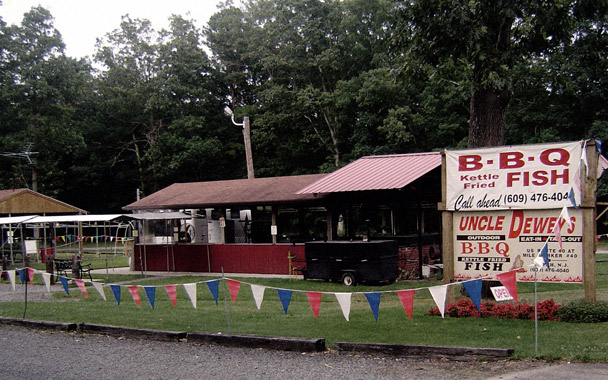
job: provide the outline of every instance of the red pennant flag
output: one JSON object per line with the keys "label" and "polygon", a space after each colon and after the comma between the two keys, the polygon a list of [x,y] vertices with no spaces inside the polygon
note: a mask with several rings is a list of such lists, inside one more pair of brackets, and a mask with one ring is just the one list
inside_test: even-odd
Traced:
{"label": "red pennant flag", "polygon": [[320,306],[322,293],[318,292],[306,292],[313,313],[316,319],[317,318],[320,310]]}
{"label": "red pennant flag", "polygon": [[518,302],[517,286],[516,275],[516,271],[509,271],[511,272],[502,273],[496,276],[498,279],[505,287],[516,302]]}
{"label": "red pennant flag", "polygon": [[83,280],[75,280],[75,281],[77,285],[81,291],[82,293],[84,298],[86,299],[88,296]]}
{"label": "red pennant flag", "polygon": [[240,286],[240,282],[238,281],[227,279],[231,300],[233,303],[236,302]]}
{"label": "red pennant flag", "polygon": [[130,292],[133,299],[137,305],[139,308],[141,304],[139,293],[139,287],[137,286],[129,286],[128,289]]}
{"label": "red pennant flag", "polygon": [[166,285],[165,288],[174,307],[177,307],[177,298],[176,285]]}
{"label": "red pennant flag", "polygon": [[413,318],[413,300],[415,292],[415,290],[401,290],[403,291],[398,291],[397,293],[406,313],[411,321]]}
{"label": "red pennant flag", "polygon": [[30,285],[33,285],[33,281],[35,270],[32,268],[27,267],[29,268],[27,268],[29,280],[30,281]]}

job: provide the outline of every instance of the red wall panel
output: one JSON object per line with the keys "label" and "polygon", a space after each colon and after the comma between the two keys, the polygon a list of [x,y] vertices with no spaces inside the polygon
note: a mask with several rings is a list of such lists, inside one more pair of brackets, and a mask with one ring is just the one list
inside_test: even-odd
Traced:
{"label": "red wall panel", "polygon": [[[288,251],[294,258],[295,266],[300,267],[304,266],[304,245],[276,244],[223,245],[215,244],[210,245],[178,244],[174,245],[136,245],[134,257],[136,270],[141,270],[140,262],[146,270],[153,271],[178,271],[208,272],[227,273],[289,274],[289,268]],[[211,265],[211,270],[209,270],[209,261]]]}

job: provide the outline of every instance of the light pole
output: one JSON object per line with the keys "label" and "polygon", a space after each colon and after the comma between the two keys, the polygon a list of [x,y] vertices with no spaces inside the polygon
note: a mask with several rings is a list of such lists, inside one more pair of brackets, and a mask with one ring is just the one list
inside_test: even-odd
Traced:
{"label": "light pole", "polygon": [[234,119],[234,114],[232,110],[227,106],[224,109],[225,114],[231,117],[231,120],[234,125],[243,127],[242,131],[243,133],[246,154],[247,174],[249,179],[255,178],[254,173],[252,153],[250,135],[250,124],[248,116],[244,116],[242,123],[237,123]]}

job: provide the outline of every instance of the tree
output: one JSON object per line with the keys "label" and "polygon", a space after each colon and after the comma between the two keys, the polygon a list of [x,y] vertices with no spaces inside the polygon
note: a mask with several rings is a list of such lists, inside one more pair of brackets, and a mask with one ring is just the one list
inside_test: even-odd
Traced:
{"label": "tree", "polygon": [[223,99],[217,92],[218,83],[206,53],[202,48],[202,36],[191,20],[186,20],[179,16],[172,16],[169,30],[161,30],[161,38],[158,45],[158,70],[155,80],[158,91],[151,100],[159,108],[166,119],[167,127],[162,130],[155,142],[146,153],[146,163],[154,178],[155,186],[164,186],[176,181],[199,181],[238,176],[237,159],[240,155],[235,141],[239,141],[241,134],[222,113]]}
{"label": "tree", "polygon": [[[230,87],[226,102],[245,108],[254,117],[252,127],[255,161],[268,170],[262,174],[280,175],[330,169],[341,165],[351,157],[350,153],[357,142],[355,135],[368,139],[364,147],[359,145],[358,152],[373,152],[375,148],[366,144],[374,144],[381,118],[367,114],[362,122],[354,104],[358,101],[367,101],[366,111],[372,110],[371,98],[356,97],[356,91],[368,87],[365,81],[390,80],[387,75],[364,75],[368,71],[383,67],[388,62],[386,33],[390,24],[390,1],[352,1],[285,0],[249,1],[244,9],[230,7],[222,10],[211,18],[206,35],[211,50]],[[389,109],[386,105],[395,103],[387,94],[383,99],[375,98],[374,102],[387,114]]]}
{"label": "tree", "polygon": [[101,75],[99,83],[100,97],[100,117],[104,120],[105,128],[101,137],[107,139],[107,146],[113,154],[111,166],[126,174],[124,180],[137,183],[140,190],[147,191],[147,185],[144,161],[145,152],[155,141],[163,126],[163,120],[159,116],[157,110],[151,102],[155,89],[152,83],[157,74],[155,65],[157,58],[155,42],[156,35],[149,20],[132,19],[127,16],[123,16],[120,27],[107,35],[102,39],[98,39],[95,60],[107,68]]}
{"label": "tree", "polygon": [[[33,150],[38,152],[32,164],[28,166],[25,162],[12,160],[3,165],[3,187],[35,187],[35,177],[39,183],[38,190],[49,195],[58,195],[67,187],[71,179],[70,166],[78,152],[84,149],[84,142],[79,129],[83,120],[79,115],[79,111],[84,102],[83,96],[90,83],[90,67],[83,61],[78,61],[66,57],[63,52],[64,46],[60,35],[53,25],[53,18],[45,8],[35,7],[25,14],[20,25],[7,26],[2,22],[2,37],[4,41],[0,63],[2,67],[1,81],[0,120],[0,146],[2,151],[17,152],[22,150],[26,142],[33,142]],[[30,172],[38,173],[30,178]]]}
{"label": "tree", "polygon": [[89,140],[99,142],[97,155],[102,158],[104,173],[117,179],[113,184],[125,194],[133,194],[136,187],[146,195],[176,181],[197,181],[235,177],[234,142],[241,133],[231,126],[223,113],[223,97],[217,94],[219,85],[207,56],[202,47],[202,35],[191,20],[176,16],[171,17],[169,29],[156,32],[148,20],[133,20],[126,15],[117,29],[98,42],[96,60],[107,68],[99,76],[99,124],[89,130]]}
{"label": "tree", "polygon": [[549,2],[538,0],[480,0],[476,1],[460,0],[447,1],[431,0],[400,1],[402,8],[402,18],[397,28],[396,45],[406,56],[404,66],[419,64],[431,70],[439,70],[446,65],[459,65],[467,74],[465,84],[471,91],[468,147],[477,147],[499,145],[503,143],[507,111],[512,95],[513,72],[516,63],[531,56],[549,53],[572,36],[572,10],[574,1],[564,0]]}

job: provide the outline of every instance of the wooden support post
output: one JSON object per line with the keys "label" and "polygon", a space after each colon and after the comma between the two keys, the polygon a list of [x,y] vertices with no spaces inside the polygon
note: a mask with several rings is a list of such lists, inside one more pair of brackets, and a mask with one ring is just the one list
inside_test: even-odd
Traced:
{"label": "wooden support post", "polygon": [[596,176],[598,161],[598,155],[594,141],[589,140],[585,147],[588,167],[586,171],[581,174],[583,186],[583,191],[581,205],[583,216],[583,277],[585,293],[585,299],[592,302],[596,302],[596,286],[595,259],[596,213],[596,190],[597,180]]}
{"label": "wooden support post", "polygon": [[79,256],[82,260],[83,257],[84,249],[83,226],[82,222],[78,222],[78,244]]}
{"label": "wooden support post", "polygon": [[[446,161],[445,152],[442,152],[441,182],[442,190],[442,201],[438,206],[438,210],[441,211],[442,219],[442,251],[443,273],[443,280],[444,284],[451,284],[454,280],[454,256],[453,233],[453,211],[446,211],[447,205],[447,184]],[[455,302],[454,291],[449,291],[446,295],[446,304]]]}
{"label": "wooden support post", "polygon": [[[277,221],[278,210],[277,206],[272,205],[272,211],[271,209],[272,220],[272,225],[271,229],[273,228],[278,230]],[[277,244],[277,233],[273,233],[274,231],[272,229],[271,233],[272,240],[272,244]]]}
{"label": "wooden support post", "polygon": [[332,210],[328,209],[327,208],[326,215],[326,239],[329,241],[335,240],[333,238],[333,214]]}

